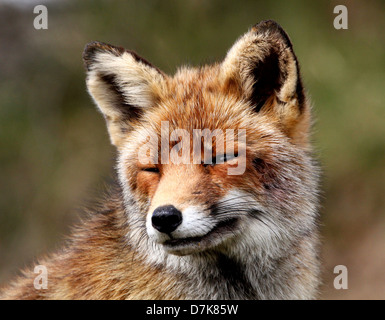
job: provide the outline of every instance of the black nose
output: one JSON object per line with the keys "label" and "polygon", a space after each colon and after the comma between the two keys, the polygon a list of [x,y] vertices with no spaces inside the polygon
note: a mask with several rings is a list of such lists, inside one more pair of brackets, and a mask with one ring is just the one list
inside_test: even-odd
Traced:
{"label": "black nose", "polygon": [[152,224],[154,228],[163,233],[170,233],[174,231],[182,222],[182,215],[180,211],[170,204],[166,206],[162,206],[155,209],[152,216]]}

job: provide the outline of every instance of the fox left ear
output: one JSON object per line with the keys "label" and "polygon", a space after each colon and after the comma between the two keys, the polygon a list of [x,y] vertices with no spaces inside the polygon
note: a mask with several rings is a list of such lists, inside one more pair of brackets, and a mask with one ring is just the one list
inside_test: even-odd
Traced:
{"label": "fox left ear", "polygon": [[254,26],[236,42],[228,52],[226,57],[222,63],[221,69],[226,85],[237,86],[237,90],[245,100],[249,102],[254,111],[270,115],[287,135],[298,143],[306,143],[310,124],[309,115],[309,109],[301,81],[298,62],[293,50],[291,41],[285,31],[275,21],[267,20]]}
{"label": "fox left ear", "polygon": [[119,146],[122,140],[131,129],[134,123],[139,120],[146,111],[155,105],[161,93],[165,80],[166,75],[147,61],[132,51],[129,51],[122,48],[99,42],[92,42],[86,46],[83,54],[83,58],[87,71],[87,88],[106,120],[111,142],[116,146]]}

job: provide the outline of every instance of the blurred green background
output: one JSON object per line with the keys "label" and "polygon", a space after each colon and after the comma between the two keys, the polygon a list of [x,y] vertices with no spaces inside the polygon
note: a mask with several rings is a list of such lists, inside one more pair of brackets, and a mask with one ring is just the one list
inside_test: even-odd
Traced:
{"label": "blurred green background", "polygon": [[[315,119],[314,140],[316,151],[323,168],[322,220],[324,273],[321,299],[385,299],[385,28],[385,1],[305,1],[231,1],[227,0],[149,1],[57,1],[0,1],[0,283],[7,283],[20,267],[30,264],[34,257],[56,249],[79,218],[82,206],[91,202],[94,196],[100,193],[113,175],[114,149],[110,146],[103,118],[96,110],[86,91],[84,70],[81,57],[85,43],[97,40],[132,49],[168,73],[174,73],[180,64],[199,65],[222,59],[234,41],[253,24],[265,19],[274,19],[283,26],[290,36],[301,65],[304,82],[313,102]],[[48,30],[34,30],[33,6],[44,3],[48,9]],[[348,290],[336,290],[333,286],[335,265],[347,265],[349,276]],[[339,3],[348,7],[348,30],[335,30],[333,9]]]}

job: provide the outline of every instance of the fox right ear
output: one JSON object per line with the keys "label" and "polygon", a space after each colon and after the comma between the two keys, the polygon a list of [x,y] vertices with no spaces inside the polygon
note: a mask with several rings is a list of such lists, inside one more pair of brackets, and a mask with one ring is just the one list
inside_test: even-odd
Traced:
{"label": "fox right ear", "polygon": [[139,119],[146,109],[150,108],[156,103],[164,84],[165,75],[158,69],[132,51],[99,42],[92,42],[86,46],[83,54],[83,58],[87,71],[87,86],[90,94],[96,103],[106,120],[109,133],[112,144],[118,146],[127,132],[131,130],[133,123]]}
{"label": "fox right ear", "polygon": [[267,20],[255,25],[232,46],[222,64],[222,73],[226,87],[235,88],[250,105],[253,111],[272,115],[272,119],[276,120],[281,129],[294,141],[300,143],[306,143],[310,124],[309,110],[302,84],[297,59],[294,53],[290,39],[284,30],[275,21]]}

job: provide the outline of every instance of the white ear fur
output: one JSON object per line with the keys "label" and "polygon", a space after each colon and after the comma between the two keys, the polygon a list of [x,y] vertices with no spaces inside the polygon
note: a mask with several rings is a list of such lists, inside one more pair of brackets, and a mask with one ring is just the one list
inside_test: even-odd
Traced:
{"label": "white ear fur", "polygon": [[228,52],[221,66],[222,81],[236,85],[244,100],[249,102],[253,111],[270,116],[283,132],[290,138],[292,142],[306,146],[308,145],[309,131],[311,124],[309,103],[306,98],[301,79],[297,59],[294,53],[290,39],[283,29],[274,21],[269,20],[261,22],[253,27],[245,34],[239,38]]}
{"label": "white ear fur", "polygon": [[88,90],[98,107],[106,119],[111,140],[114,145],[118,145],[123,134],[130,130],[131,124],[136,119],[156,102],[157,94],[161,91],[164,84],[164,74],[145,60],[134,53],[120,48],[98,42],[94,42],[86,46],[83,56],[87,69],[87,84]]}
{"label": "white ear fur", "polygon": [[251,99],[253,103],[258,103],[258,95],[270,94],[269,89],[274,94],[279,101],[287,103],[294,99],[298,99],[297,103],[303,103],[303,93],[301,80],[299,76],[298,64],[294,53],[292,49],[292,45],[287,35],[278,24],[271,20],[259,23],[238,39],[228,52],[222,64],[222,73],[224,78],[235,78],[241,87],[246,99]]}

